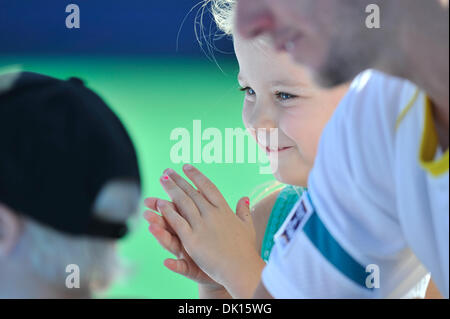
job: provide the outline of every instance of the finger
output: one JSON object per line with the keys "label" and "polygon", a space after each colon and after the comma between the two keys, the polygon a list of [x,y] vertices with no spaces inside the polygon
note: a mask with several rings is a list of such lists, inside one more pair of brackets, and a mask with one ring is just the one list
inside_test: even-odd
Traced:
{"label": "finger", "polygon": [[164,265],[170,270],[181,275],[187,276],[188,274],[188,265],[185,259],[167,259],[164,261]]}
{"label": "finger", "polygon": [[[171,209],[179,212],[188,222],[191,226],[196,224],[196,222],[200,217],[200,213],[197,207],[189,196],[167,175],[165,173],[160,179],[161,184],[166,192],[169,196],[175,205],[177,209]],[[156,203],[160,203],[159,199]]]}
{"label": "finger", "polygon": [[158,224],[162,225],[164,224],[164,220],[162,216],[153,211],[149,210],[145,210],[143,215],[144,219],[151,224]]}
{"label": "finger", "polygon": [[247,223],[251,223],[252,221],[252,217],[250,211],[250,205],[249,198],[247,197],[242,197],[238,202],[236,208],[236,214],[243,222]]}
{"label": "finger", "polygon": [[[146,210],[144,213],[144,218],[151,224],[157,224],[161,226],[162,228],[166,229],[169,233],[174,234],[175,234],[174,230],[171,227],[166,221],[165,217],[154,212],[149,210]],[[166,202],[169,203],[171,202]]]}
{"label": "finger", "polygon": [[144,200],[144,205],[149,208],[156,211],[157,209],[156,205],[158,198],[153,197],[149,197],[145,199]]}
{"label": "finger", "polygon": [[158,200],[163,201],[170,205],[175,211],[176,209],[175,205],[171,202],[167,201],[166,200],[154,197],[149,197],[144,200],[144,205],[149,208],[155,211],[157,211],[157,202]]}
{"label": "finger", "polygon": [[189,183],[172,169],[167,169],[165,172],[192,200],[198,208],[200,213],[210,210],[213,207],[209,201],[197,190]]}
{"label": "finger", "polygon": [[208,200],[212,204],[217,207],[223,206],[228,204],[218,189],[206,176],[197,169],[189,164],[183,165],[183,170],[186,175],[194,184],[197,188]]}
{"label": "finger", "polygon": [[163,248],[167,250],[173,254],[177,257],[181,257],[182,247],[180,242],[178,238],[175,236],[169,233],[167,230],[156,224],[152,224],[149,226],[149,230]]}
{"label": "finger", "polygon": [[188,236],[192,233],[192,228],[191,227],[184,217],[182,216],[169,205],[163,201],[158,200],[157,205],[158,208],[162,213],[165,217],[168,223],[178,236],[182,242],[189,240]]}

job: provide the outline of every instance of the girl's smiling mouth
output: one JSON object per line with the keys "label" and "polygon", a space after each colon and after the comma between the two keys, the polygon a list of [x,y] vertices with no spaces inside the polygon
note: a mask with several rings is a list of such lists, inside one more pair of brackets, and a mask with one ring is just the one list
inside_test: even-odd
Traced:
{"label": "girl's smiling mouth", "polygon": [[271,148],[268,146],[265,147],[266,153],[279,153],[289,149],[294,148],[291,146],[285,147]]}

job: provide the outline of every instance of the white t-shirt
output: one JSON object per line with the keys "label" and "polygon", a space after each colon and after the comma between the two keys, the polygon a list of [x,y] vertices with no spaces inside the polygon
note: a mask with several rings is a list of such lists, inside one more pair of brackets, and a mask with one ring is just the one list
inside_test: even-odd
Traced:
{"label": "white t-shirt", "polygon": [[275,237],[275,244],[268,264],[263,272],[262,279],[267,290],[276,298],[397,298],[417,296],[417,288],[423,296],[429,271],[442,295],[449,298],[449,219],[448,170],[449,164],[448,149],[444,154],[439,148],[427,97],[409,82],[371,70],[362,73],[354,80],[348,93],[342,101],[323,132],[315,165],[309,177],[308,191],[301,200],[302,204],[296,206],[297,214],[293,211]]}

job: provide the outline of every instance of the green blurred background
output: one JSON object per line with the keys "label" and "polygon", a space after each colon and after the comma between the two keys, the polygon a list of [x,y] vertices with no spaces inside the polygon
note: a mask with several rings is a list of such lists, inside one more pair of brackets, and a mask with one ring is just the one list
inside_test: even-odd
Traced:
{"label": "green blurred background", "polygon": [[[170,149],[177,141],[170,141],[170,133],[175,128],[185,128],[192,134],[193,120],[201,120],[203,130],[209,127],[218,128],[224,136],[226,128],[244,128],[241,117],[243,93],[238,90],[237,76],[238,68],[236,61],[232,58],[223,59],[216,64],[202,57],[186,57],[179,59],[155,57],[147,58],[140,56],[97,57],[19,56],[0,56],[0,68],[15,65],[23,70],[38,72],[61,78],[76,76],[81,78],[105,100],[119,116],[124,123],[133,139],[138,152],[140,166],[143,177],[143,197],[152,196],[169,199],[158,182],[164,169],[171,167],[180,172],[182,164],[172,164],[170,160]],[[142,206],[133,232],[121,242],[119,249],[124,259],[129,262],[132,270],[131,274],[124,280],[115,284],[103,297],[114,298],[198,298],[197,287],[193,282],[169,271],[164,267],[163,260],[171,255],[162,249],[148,231],[148,225],[142,217],[144,207]],[[253,194],[258,194],[262,185],[270,184],[274,180],[272,175],[259,174],[260,165],[256,163],[208,164],[194,164],[207,175],[218,186],[233,209],[239,198]]]}
{"label": "green blurred background", "polygon": [[[79,7],[80,28],[72,29],[66,27],[66,6],[72,1],[50,0],[31,1],[23,0],[0,1],[0,69],[14,65],[23,70],[38,72],[61,78],[76,76],[85,80],[86,85],[102,96],[124,122],[137,148],[143,181],[143,196],[167,197],[159,183],[159,179],[164,169],[171,167],[179,171],[182,165],[170,162],[170,149],[177,141],[170,141],[170,134],[174,128],[185,128],[192,134],[193,120],[201,120],[203,130],[210,127],[218,128],[224,136],[225,128],[243,128],[241,117],[243,93],[238,90],[237,76],[238,68],[233,52],[232,40],[218,34],[207,8],[202,14],[203,0],[165,1],[131,0],[124,1],[88,0],[79,0],[75,2]],[[127,279],[114,285],[107,293],[105,297],[118,298],[198,298],[197,286],[179,275],[172,273],[163,266],[163,260],[171,255],[162,249],[148,231],[148,226],[142,215],[144,209],[142,205],[135,229],[120,245],[120,254],[132,265],[132,273]],[[251,195],[254,191],[258,194],[259,186],[274,180],[272,176],[259,174],[259,164],[194,164],[216,183],[233,209],[240,197]],[[210,60],[213,54],[218,60],[218,64]]]}

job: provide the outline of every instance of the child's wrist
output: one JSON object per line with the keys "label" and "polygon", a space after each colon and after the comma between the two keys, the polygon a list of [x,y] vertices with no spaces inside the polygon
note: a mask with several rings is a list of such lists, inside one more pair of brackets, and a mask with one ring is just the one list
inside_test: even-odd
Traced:
{"label": "child's wrist", "polygon": [[264,268],[266,264],[260,256],[256,253],[244,262],[241,263],[235,271],[230,271],[228,276],[225,280],[224,285],[225,289],[231,294],[233,298],[244,299],[252,298],[253,294],[257,287],[261,279],[261,275]]}
{"label": "child's wrist", "polygon": [[199,298],[202,299],[218,299],[229,298],[231,297],[225,287],[219,284],[200,284],[199,282],[198,286],[199,292]]}

